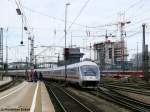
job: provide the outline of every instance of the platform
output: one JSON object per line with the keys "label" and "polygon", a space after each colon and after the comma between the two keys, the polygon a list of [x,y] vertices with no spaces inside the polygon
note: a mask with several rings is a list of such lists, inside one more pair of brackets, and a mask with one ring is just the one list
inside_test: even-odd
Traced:
{"label": "platform", "polygon": [[51,102],[51,101],[47,92],[47,90],[43,82],[36,82],[38,83],[31,82],[27,82],[25,81],[19,85],[8,90],[0,93],[0,112],[15,112],[19,111],[24,112],[55,112],[53,105]]}

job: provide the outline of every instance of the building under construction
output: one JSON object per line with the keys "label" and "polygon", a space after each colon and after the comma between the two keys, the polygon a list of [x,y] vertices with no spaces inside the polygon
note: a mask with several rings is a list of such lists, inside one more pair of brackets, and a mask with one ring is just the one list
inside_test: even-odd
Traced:
{"label": "building under construction", "polygon": [[104,41],[106,42],[95,43],[94,46],[94,58],[96,59],[94,59],[99,66],[100,64],[100,68],[101,70],[116,69],[126,69],[127,67],[127,55],[128,57],[127,49],[126,45],[124,41],[110,42],[112,41]]}

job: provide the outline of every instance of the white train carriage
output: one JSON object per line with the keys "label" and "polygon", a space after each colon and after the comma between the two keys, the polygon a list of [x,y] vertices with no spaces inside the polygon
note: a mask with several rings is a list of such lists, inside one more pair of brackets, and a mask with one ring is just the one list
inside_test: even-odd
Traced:
{"label": "white train carriage", "polygon": [[[82,61],[84,62],[74,63],[76,64],[67,65],[67,74],[65,79],[65,68],[64,66],[55,68],[56,69],[49,69],[51,68],[45,69],[35,69],[38,73],[41,72],[42,72],[44,78],[54,79],[57,80],[64,81],[66,80],[71,83],[75,83],[81,86],[96,86],[97,84],[100,80],[100,72],[98,67],[96,63],[88,61]],[[26,71],[24,70],[12,70],[8,71],[8,74],[14,76],[14,75],[17,76],[21,76],[26,77]]]}
{"label": "white train carriage", "polygon": [[[97,64],[94,63],[89,61],[83,61],[85,62],[76,63],[71,65],[67,65],[67,72],[66,79],[68,82],[75,83],[81,86],[96,86],[97,84],[100,80],[100,72],[98,67]],[[51,78],[52,79],[64,81],[65,79],[65,67],[63,66],[61,67],[59,67],[52,70],[45,70],[47,69],[40,71],[43,73],[43,77],[47,78]]]}
{"label": "white train carriage", "polygon": [[20,76],[24,77],[25,75],[25,70],[8,70],[8,75],[11,76]]}

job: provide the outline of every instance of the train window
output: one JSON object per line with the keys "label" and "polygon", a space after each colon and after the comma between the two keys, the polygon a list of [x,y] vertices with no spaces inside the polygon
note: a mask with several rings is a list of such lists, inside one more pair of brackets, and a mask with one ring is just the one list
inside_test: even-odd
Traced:
{"label": "train window", "polygon": [[70,75],[76,75],[78,73],[79,69],[79,67],[75,68],[67,69],[67,73]]}
{"label": "train window", "polygon": [[67,74],[70,74],[70,69],[67,69]]}
{"label": "train window", "polygon": [[90,65],[83,65],[85,66],[81,66],[81,71],[82,75],[87,76],[94,76],[98,75],[98,68],[96,66]]}
{"label": "train window", "polygon": [[72,75],[76,74],[76,68],[74,68],[72,69],[71,70]]}

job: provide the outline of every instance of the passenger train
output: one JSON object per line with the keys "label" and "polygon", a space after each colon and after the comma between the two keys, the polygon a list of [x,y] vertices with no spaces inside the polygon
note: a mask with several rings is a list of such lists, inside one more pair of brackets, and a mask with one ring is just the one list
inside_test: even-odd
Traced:
{"label": "passenger train", "polygon": [[[67,65],[66,76],[65,73],[65,66],[58,67],[53,69],[48,68],[46,69],[35,69],[38,73],[40,72],[42,73],[44,78],[58,80],[63,81],[67,80],[65,81],[76,84],[83,87],[94,86],[95,86],[99,83],[100,79],[100,72],[99,68],[96,63],[89,61],[82,61],[84,62],[74,63],[76,64]],[[25,76],[25,70],[11,70],[13,71],[8,71],[8,75],[14,75],[14,74],[18,76]]]}

